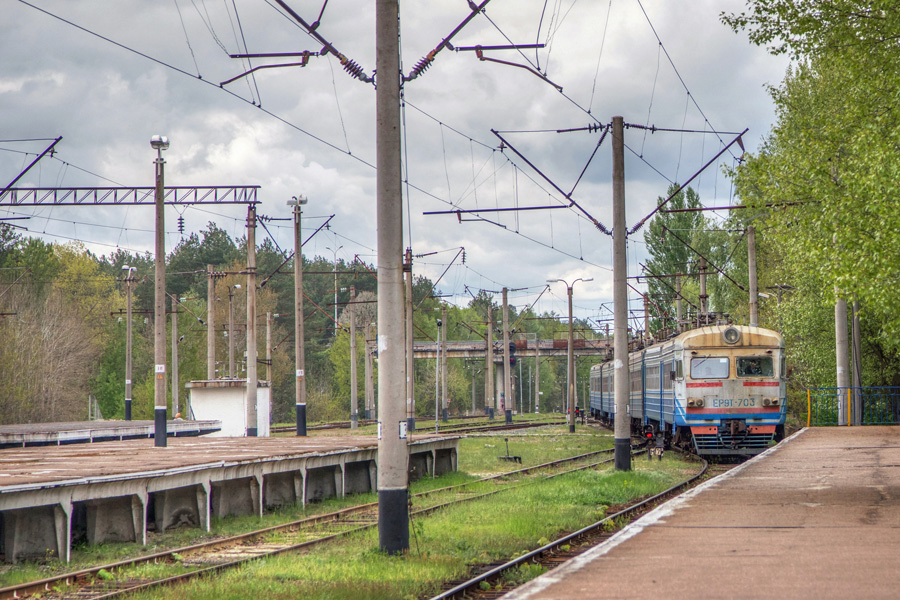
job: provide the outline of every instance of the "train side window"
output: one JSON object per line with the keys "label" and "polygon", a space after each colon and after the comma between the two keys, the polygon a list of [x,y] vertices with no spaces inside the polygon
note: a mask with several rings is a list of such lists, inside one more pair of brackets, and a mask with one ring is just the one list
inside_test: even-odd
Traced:
{"label": "train side window", "polygon": [[727,379],[729,376],[729,358],[725,357],[691,357],[691,379]]}

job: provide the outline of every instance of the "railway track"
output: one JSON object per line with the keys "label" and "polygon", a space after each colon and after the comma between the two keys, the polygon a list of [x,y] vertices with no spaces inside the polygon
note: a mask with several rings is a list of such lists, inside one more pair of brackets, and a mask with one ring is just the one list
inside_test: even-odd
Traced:
{"label": "railway track", "polygon": [[469,579],[446,583],[443,591],[429,600],[449,600],[465,598],[469,600],[488,600],[502,597],[514,589],[519,584],[498,584],[517,570],[528,569],[533,565],[539,566],[542,571],[551,569],[606,541],[617,531],[624,522],[630,522],[662,503],[709,478],[723,473],[738,465],[711,463],[704,460],[701,472],[661,493],[628,506],[621,507],[616,512],[593,524],[558,539],[508,562],[479,566]]}
{"label": "railway track", "polygon": [[[118,597],[152,588],[180,583],[190,579],[238,566],[251,560],[283,553],[301,551],[343,536],[377,526],[377,502],[357,506],[247,533],[81,570],[0,589],[0,599],[38,597],[42,599],[75,600],[96,600]],[[496,475],[454,486],[432,490],[411,496],[410,517],[420,517],[454,504],[483,498],[535,480],[520,477],[539,473],[547,478],[595,467],[612,462],[613,458],[595,459],[612,455],[612,449],[588,453]],[[127,570],[137,566],[167,564],[184,572],[158,578],[128,577]],[[481,492],[477,489],[486,482],[491,482],[490,491]],[[438,502],[428,501],[428,497],[440,497]]]}

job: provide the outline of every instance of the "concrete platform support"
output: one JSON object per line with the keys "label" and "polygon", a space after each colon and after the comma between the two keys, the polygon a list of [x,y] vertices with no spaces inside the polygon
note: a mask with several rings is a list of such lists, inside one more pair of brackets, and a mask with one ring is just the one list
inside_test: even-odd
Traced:
{"label": "concrete platform support", "polygon": [[240,516],[255,514],[261,516],[262,510],[259,481],[256,476],[217,482],[212,482],[212,514],[217,517]]}
{"label": "concrete platform support", "polygon": [[85,502],[86,512],[86,536],[89,544],[94,544],[106,542],[129,542],[146,543],[146,496],[142,498],[138,495],[90,500]]}
{"label": "concrete platform support", "polygon": [[339,466],[324,466],[326,467],[311,468],[307,469],[306,476],[306,484],[303,499],[304,504],[320,501],[325,498],[339,496],[343,496],[342,475],[342,471]]}
{"label": "concrete platform support", "polygon": [[15,563],[23,559],[45,559],[49,557],[56,557],[66,562],[70,561],[71,531],[71,520],[72,504],[68,503],[4,511],[2,515],[3,532],[2,539],[2,549],[7,563]]}
{"label": "concrete platform support", "polygon": [[377,485],[377,473],[375,461],[345,462],[343,474],[343,491],[344,495],[348,494],[363,493],[374,491]]}
{"label": "concrete platform support", "polygon": [[433,476],[435,477],[457,470],[457,454],[455,448],[447,448],[445,449],[438,449],[434,450],[433,469]]}
{"label": "concrete platform support", "polygon": [[429,474],[433,473],[434,455],[432,450],[427,452],[411,453],[409,459],[409,481],[413,482]]}
{"label": "concrete platform support", "polygon": [[263,504],[265,509],[271,509],[286,506],[294,505],[302,500],[303,472],[297,471],[295,472],[273,473],[264,476],[263,485]]}
{"label": "concrete platform support", "polygon": [[154,517],[157,531],[161,532],[184,525],[195,527],[200,527],[209,532],[210,504],[209,500],[210,492],[209,487],[202,485],[193,485],[167,490],[158,491],[154,493]]}

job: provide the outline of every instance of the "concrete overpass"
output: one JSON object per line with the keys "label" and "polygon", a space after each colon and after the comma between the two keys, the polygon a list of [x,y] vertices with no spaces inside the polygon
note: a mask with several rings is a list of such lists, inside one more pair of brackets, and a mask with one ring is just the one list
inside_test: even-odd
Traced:
{"label": "concrete overpass", "polygon": [[[567,353],[567,339],[552,339],[534,341],[516,340],[516,357],[521,358],[533,358],[537,353],[542,358],[566,357]],[[613,358],[613,344],[606,340],[576,339],[574,343],[574,353],[575,357],[590,356],[596,356],[599,361]],[[485,359],[486,353],[486,341],[447,341],[447,358],[476,358]],[[432,359],[437,358],[438,342],[414,342],[414,357],[418,359]],[[494,341],[494,353],[495,361],[502,360],[503,345],[501,341]]]}

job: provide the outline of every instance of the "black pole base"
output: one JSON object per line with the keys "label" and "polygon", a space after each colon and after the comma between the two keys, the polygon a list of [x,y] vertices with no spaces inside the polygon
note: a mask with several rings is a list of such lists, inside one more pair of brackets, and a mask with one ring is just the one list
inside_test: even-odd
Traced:
{"label": "black pole base", "polygon": [[163,407],[161,408],[156,408],[154,414],[154,433],[155,447],[167,447],[167,409]]}
{"label": "black pole base", "polygon": [[573,422],[569,424],[569,433],[575,433],[576,429],[574,422]]}
{"label": "black pole base", "polygon": [[366,409],[364,413],[364,416],[365,420],[371,420],[372,416],[371,415],[371,411],[368,409]]}
{"label": "black pole base", "polygon": [[448,413],[448,409],[443,407],[442,412],[442,419],[444,423],[448,422],[449,418]]}
{"label": "black pole base", "polygon": [[512,410],[506,410],[505,413],[505,424],[510,426],[513,422],[512,417]]}
{"label": "black pole base", "polygon": [[354,429],[358,427],[358,422],[359,420],[358,413],[352,413],[350,418],[351,428]]}
{"label": "black pole base", "polygon": [[494,420],[495,414],[495,409],[493,408],[489,408],[489,413],[488,411],[489,418],[490,420]]}
{"label": "black pole base", "polygon": [[614,441],[615,469],[621,471],[631,471],[631,446],[629,438],[621,439],[617,437]]}
{"label": "black pole base", "polygon": [[125,399],[125,420],[128,421],[132,420],[132,399]]}
{"label": "black pole base", "polygon": [[296,404],[296,436],[307,436],[307,427],[306,404]]}
{"label": "black pole base", "polygon": [[392,555],[400,554],[409,550],[409,528],[408,495],[407,489],[401,489],[378,490],[378,518],[379,546],[382,551]]}
{"label": "black pole base", "polygon": [[415,418],[407,418],[407,432],[411,432],[415,431]]}
{"label": "black pole base", "polygon": [[258,428],[254,427],[252,428],[247,428],[247,437],[257,437],[258,435]]}
{"label": "black pole base", "polygon": [[490,414],[490,410],[489,407],[485,406],[484,409],[484,415],[487,416]]}

